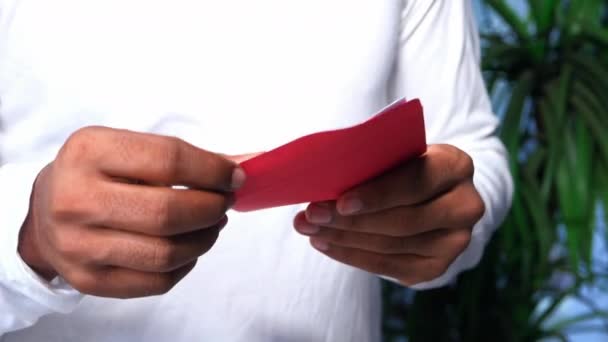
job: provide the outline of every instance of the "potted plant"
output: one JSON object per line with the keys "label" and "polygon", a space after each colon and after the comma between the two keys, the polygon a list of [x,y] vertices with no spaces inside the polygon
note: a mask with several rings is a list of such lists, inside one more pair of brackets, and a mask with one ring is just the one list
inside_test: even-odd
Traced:
{"label": "potted plant", "polygon": [[[585,289],[590,286],[602,289],[608,294],[608,265],[600,265],[593,246],[608,211],[608,0],[522,0],[525,9],[516,8],[507,0],[482,0],[482,26],[483,70],[496,112],[503,118],[500,134],[509,152],[510,164],[516,186],[512,210],[488,246],[479,267],[461,275],[456,283],[445,288],[418,293],[385,282],[385,340],[392,341],[534,341],[550,338],[567,341],[570,332],[588,329],[605,330],[608,341],[608,308],[599,307],[592,298],[586,298]],[[576,300],[588,308],[584,313],[556,319],[555,313],[565,300]],[[601,239],[608,242],[608,234]]]}

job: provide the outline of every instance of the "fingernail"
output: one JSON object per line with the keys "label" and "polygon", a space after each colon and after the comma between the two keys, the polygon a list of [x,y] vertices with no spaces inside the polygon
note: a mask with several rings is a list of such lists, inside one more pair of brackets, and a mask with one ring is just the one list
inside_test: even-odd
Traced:
{"label": "fingernail", "polygon": [[315,239],[311,239],[310,242],[313,247],[318,250],[324,252],[328,250],[329,250],[329,245],[327,242]]}
{"label": "fingernail", "polygon": [[357,213],[363,209],[363,203],[358,197],[354,196],[346,196],[339,202],[338,206],[338,210],[340,214],[345,215],[351,215]]}
{"label": "fingernail", "polygon": [[306,218],[308,222],[315,224],[324,224],[332,222],[332,213],[330,209],[326,208],[316,205],[311,205],[306,211]]}
{"label": "fingernail", "polygon": [[239,167],[236,167],[233,172],[232,177],[231,189],[236,190],[242,187],[245,182],[246,178],[246,175],[243,169]]}
{"label": "fingernail", "polygon": [[312,235],[317,233],[320,231],[320,227],[315,225],[310,224],[307,222],[298,222],[297,226],[296,227],[297,231],[305,235]]}
{"label": "fingernail", "polygon": [[317,206],[324,208],[329,208],[331,207],[331,203],[326,201],[324,202],[315,202],[314,205]]}

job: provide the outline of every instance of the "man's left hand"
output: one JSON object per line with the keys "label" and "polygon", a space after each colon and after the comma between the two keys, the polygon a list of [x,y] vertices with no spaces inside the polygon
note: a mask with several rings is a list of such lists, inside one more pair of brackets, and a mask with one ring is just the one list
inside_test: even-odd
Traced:
{"label": "man's left hand", "polygon": [[326,255],[338,261],[367,271],[396,279],[404,285],[412,285],[434,279],[443,274],[449,266],[468,246],[473,227],[485,212],[484,202],[473,185],[474,166],[471,158],[464,152],[450,145],[431,145],[423,156],[399,166],[380,176],[347,192],[336,201],[311,203],[307,209],[296,216],[294,225],[299,233],[310,237],[312,246]]}

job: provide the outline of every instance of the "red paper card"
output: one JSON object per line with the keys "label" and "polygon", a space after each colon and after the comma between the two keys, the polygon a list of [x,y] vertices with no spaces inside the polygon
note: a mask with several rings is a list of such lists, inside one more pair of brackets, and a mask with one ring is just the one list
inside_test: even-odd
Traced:
{"label": "red paper card", "polygon": [[234,209],[238,211],[250,211],[279,206],[336,199],[347,190],[385,172],[403,162],[423,154],[426,150],[423,110],[419,100],[406,101],[401,100],[386,108],[370,119],[358,125],[348,128],[311,134],[298,139],[248,160],[240,164],[247,175],[246,183],[236,194],[236,202]]}

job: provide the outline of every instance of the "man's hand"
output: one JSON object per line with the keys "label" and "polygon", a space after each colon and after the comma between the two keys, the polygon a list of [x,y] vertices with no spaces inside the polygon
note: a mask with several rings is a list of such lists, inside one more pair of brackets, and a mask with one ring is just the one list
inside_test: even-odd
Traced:
{"label": "man's hand", "polygon": [[485,212],[484,203],[473,185],[474,168],[471,158],[464,152],[450,145],[432,145],[424,156],[394,169],[369,182],[349,191],[336,201],[310,204],[306,211],[298,214],[293,223],[300,233],[311,237],[311,245],[333,259],[370,272],[395,278],[406,286],[431,280],[443,274],[455,259],[469,244],[473,227]]}
{"label": "man's hand", "polygon": [[215,242],[219,232],[227,222],[226,212],[233,203],[232,191],[243,185],[245,174],[235,163],[219,155],[202,150],[175,138],[97,127],[80,129],[69,138],[54,161],[39,174],[32,196],[29,215],[21,231],[19,251],[24,261],[49,280],[59,274],[75,288],[83,293],[106,297],[127,298],[155,295],[167,292],[193,268],[198,257],[207,252]]}

